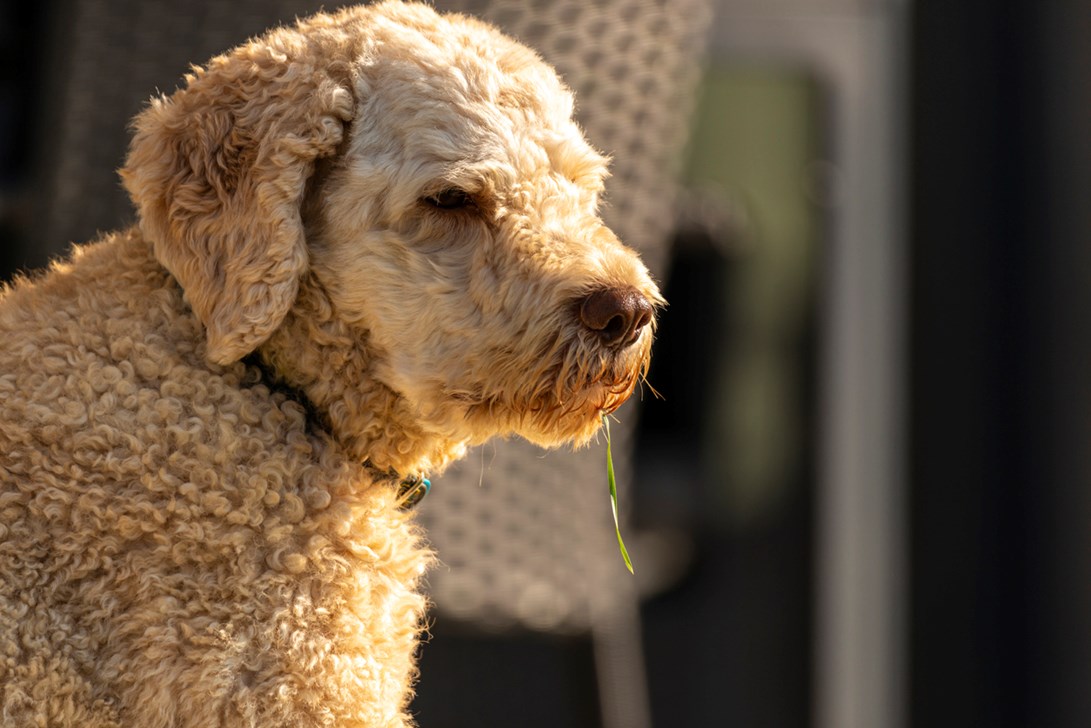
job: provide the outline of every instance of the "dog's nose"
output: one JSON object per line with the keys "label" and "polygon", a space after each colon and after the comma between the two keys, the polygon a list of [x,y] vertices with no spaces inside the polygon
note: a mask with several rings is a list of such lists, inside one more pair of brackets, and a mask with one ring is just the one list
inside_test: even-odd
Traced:
{"label": "dog's nose", "polygon": [[635,289],[629,287],[600,289],[589,294],[581,303],[579,309],[579,317],[584,326],[598,335],[603,344],[610,346],[627,346],[637,339],[642,329],[651,322],[653,310],[648,300]]}

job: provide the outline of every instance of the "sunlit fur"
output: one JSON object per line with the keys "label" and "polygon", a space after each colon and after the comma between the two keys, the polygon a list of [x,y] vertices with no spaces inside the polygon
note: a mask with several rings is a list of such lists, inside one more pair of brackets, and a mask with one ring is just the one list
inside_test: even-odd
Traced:
{"label": "sunlit fur", "polygon": [[[387,2],[311,18],[269,33],[193,70],[177,92],[154,100],[134,121],[134,137],[122,176],[139,212],[139,225],[82,247],[41,277],[17,282],[0,292],[0,727],[40,725],[91,728],[405,726],[424,603],[417,586],[432,557],[396,495],[398,477],[438,473],[470,445],[513,433],[547,446],[585,442],[639,383],[647,365],[654,324],[629,347],[608,349],[578,319],[580,300],[599,288],[632,287],[656,306],[662,301],[644,266],[603,224],[596,213],[607,167],[571,120],[573,97],[534,53],[471,18],[438,15],[426,6]],[[443,210],[427,200],[451,188],[469,192],[469,205]]]}

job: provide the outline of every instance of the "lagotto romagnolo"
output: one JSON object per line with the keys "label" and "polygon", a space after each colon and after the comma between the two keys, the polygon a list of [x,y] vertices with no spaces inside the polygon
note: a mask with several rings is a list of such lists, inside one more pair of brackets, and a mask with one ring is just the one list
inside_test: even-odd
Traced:
{"label": "lagotto romagnolo", "polygon": [[642,262],[601,223],[597,210],[608,166],[572,122],[573,96],[536,54],[481,22],[414,4],[388,2],[315,16],[251,41],[194,70],[175,94],[153,100],[137,118],[122,178],[139,212],[139,224],[79,248],[46,273],[16,282],[0,293],[0,725],[99,728],[404,726],[415,673],[414,658],[425,603],[417,587],[432,558],[405,504],[407,486],[440,472],[472,445],[512,433],[545,446],[586,442],[634,389],[646,369],[660,295]]}

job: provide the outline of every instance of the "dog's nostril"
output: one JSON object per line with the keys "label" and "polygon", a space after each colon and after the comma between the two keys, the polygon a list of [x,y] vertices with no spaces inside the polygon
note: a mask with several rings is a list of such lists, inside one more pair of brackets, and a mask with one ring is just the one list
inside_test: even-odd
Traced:
{"label": "dog's nostril", "polygon": [[649,324],[652,318],[652,305],[635,288],[612,288],[598,290],[588,295],[580,304],[579,317],[584,326],[597,334],[603,343],[612,346],[621,344],[627,345],[635,341],[642,329]]}

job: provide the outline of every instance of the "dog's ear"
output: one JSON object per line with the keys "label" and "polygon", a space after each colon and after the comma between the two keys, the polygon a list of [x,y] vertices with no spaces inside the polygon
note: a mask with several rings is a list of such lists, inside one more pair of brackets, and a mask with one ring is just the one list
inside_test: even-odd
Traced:
{"label": "dog's ear", "polygon": [[186,86],[169,97],[156,98],[134,121],[135,132],[121,176],[138,209],[142,231],[153,244],[157,259],[180,281],[191,307],[207,329],[208,359],[224,365],[253,352],[277,328],[295,301],[299,282],[309,263],[299,209],[316,160],[336,153],[355,108],[348,63],[294,29],[282,29],[217,58],[186,76]]}

